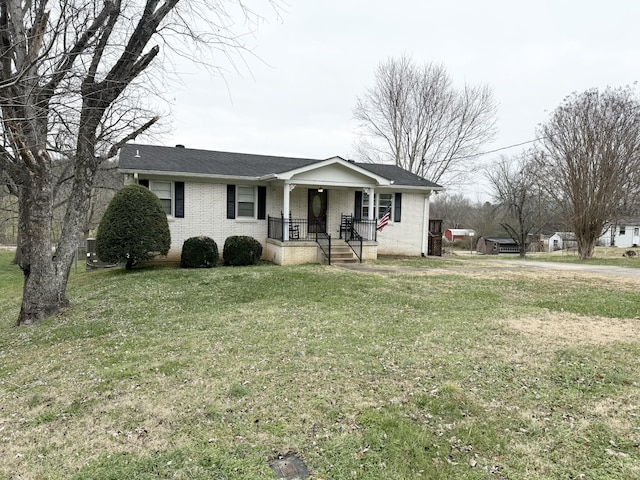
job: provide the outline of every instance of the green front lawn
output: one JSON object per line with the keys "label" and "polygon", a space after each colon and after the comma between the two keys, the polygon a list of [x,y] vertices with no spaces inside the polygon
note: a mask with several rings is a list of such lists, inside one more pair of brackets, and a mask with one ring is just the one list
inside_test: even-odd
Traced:
{"label": "green front lawn", "polygon": [[[131,478],[236,479],[275,478],[269,460],[293,452],[303,459],[315,479],[533,479],[640,479],[640,292],[636,281],[604,282],[584,277],[494,269],[469,269],[472,258],[462,264],[417,259],[409,270],[359,272],[317,265],[290,267],[269,266],[188,270],[159,266],[127,272],[121,269],[73,273],[68,293],[74,307],[34,328],[14,328],[21,289],[21,272],[10,264],[11,254],[0,253],[0,472],[2,478],[116,479]],[[371,266],[397,266],[404,262],[394,259]]]}

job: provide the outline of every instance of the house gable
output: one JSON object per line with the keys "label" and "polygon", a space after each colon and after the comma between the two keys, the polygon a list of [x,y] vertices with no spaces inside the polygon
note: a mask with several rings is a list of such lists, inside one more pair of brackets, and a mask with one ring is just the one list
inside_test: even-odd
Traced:
{"label": "house gable", "polygon": [[390,185],[394,182],[386,178],[373,174],[350,163],[343,160],[337,160],[331,159],[326,161],[311,165],[278,175],[278,178],[290,181],[297,184],[322,185],[329,187],[336,186],[355,187],[385,185]]}

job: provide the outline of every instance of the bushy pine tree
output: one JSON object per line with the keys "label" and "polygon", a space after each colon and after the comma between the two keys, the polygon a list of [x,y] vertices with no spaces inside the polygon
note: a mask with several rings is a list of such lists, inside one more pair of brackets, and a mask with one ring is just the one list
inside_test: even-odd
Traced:
{"label": "bushy pine tree", "polygon": [[170,249],[171,240],[169,227],[166,215],[159,199],[153,192],[142,186],[134,184],[126,186],[117,193],[110,203],[99,225],[96,240],[96,252],[100,260],[111,263],[125,263],[127,270],[131,269],[138,261],[148,259],[158,255],[166,255]]}

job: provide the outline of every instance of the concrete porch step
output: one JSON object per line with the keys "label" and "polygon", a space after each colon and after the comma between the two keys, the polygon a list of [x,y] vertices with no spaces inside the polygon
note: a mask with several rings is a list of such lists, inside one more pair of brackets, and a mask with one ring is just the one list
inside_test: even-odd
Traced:
{"label": "concrete porch step", "polygon": [[351,248],[345,241],[340,241],[331,244],[331,263],[356,263],[358,260]]}

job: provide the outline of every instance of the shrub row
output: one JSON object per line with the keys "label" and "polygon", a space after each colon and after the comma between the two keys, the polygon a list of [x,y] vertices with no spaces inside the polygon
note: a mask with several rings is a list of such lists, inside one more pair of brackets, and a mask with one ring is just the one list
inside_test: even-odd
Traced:
{"label": "shrub row", "polygon": [[[188,238],[184,243],[181,254],[181,266],[184,268],[208,268],[215,267],[218,263],[219,258],[217,245],[215,241],[209,237],[202,236]],[[235,266],[252,265],[257,264],[262,254],[262,245],[255,239],[249,236],[231,236],[226,239],[223,250],[223,261],[225,265]]]}

